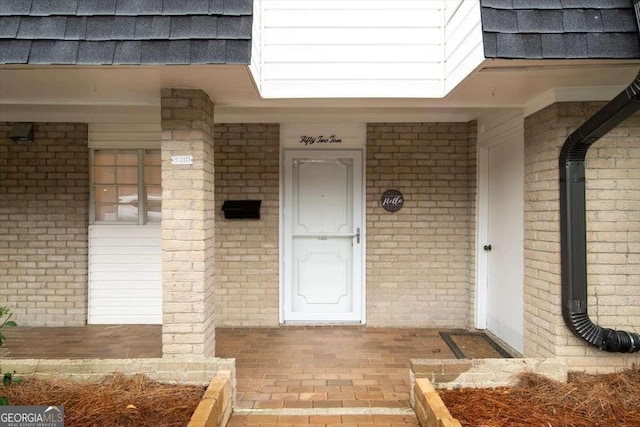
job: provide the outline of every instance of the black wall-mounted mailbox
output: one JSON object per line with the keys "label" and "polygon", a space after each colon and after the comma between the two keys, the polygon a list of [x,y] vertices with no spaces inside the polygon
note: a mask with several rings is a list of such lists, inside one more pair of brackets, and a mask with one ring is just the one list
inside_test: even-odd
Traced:
{"label": "black wall-mounted mailbox", "polygon": [[222,210],[224,213],[225,219],[260,219],[260,212],[261,200],[227,200],[223,203]]}

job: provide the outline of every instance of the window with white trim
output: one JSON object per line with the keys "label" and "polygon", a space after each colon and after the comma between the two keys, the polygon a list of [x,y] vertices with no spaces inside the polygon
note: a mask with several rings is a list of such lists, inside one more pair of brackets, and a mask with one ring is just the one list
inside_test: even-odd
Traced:
{"label": "window with white trim", "polygon": [[161,154],[159,149],[93,149],[92,153],[91,194],[91,223],[112,223],[135,224],[141,225],[154,223],[159,224],[161,220]]}

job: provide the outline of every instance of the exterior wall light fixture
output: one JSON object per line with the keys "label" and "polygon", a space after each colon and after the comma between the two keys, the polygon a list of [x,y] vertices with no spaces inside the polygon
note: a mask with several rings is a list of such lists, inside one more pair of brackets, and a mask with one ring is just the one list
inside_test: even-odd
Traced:
{"label": "exterior wall light fixture", "polygon": [[9,137],[15,142],[34,142],[34,123],[16,123],[10,132]]}

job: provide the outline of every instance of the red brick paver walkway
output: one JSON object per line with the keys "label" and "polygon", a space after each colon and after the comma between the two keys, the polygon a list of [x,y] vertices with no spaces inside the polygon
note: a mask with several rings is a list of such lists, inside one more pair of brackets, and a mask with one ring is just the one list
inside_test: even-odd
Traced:
{"label": "red brick paver walkway", "polygon": [[236,409],[228,427],[249,426],[291,427],[304,425],[323,426],[339,425],[388,426],[417,426],[417,421],[409,406],[410,391],[409,358],[456,358],[434,329],[395,329],[348,326],[324,326],[320,327],[293,327],[242,329],[216,329],[217,357],[236,357],[238,391]]}
{"label": "red brick paver walkway", "polygon": [[[324,326],[319,327],[241,328],[216,328],[216,357],[236,357],[237,379],[237,405],[228,427],[367,426],[387,427],[418,426],[417,420],[409,406],[409,358],[456,358],[434,329],[394,329],[351,326]],[[0,358],[118,358],[161,357],[161,325],[96,325],[64,328],[34,327],[3,328],[7,340],[0,350]]]}
{"label": "red brick paver walkway", "polygon": [[162,327],[158,325],[89,325],[73,327],[4,327],[1,332],[6,336],[6,340],[0,350],[0,358],[33,358],[37,359],[92,358],[109,359],[132,358],[156,358],[162,356]]}

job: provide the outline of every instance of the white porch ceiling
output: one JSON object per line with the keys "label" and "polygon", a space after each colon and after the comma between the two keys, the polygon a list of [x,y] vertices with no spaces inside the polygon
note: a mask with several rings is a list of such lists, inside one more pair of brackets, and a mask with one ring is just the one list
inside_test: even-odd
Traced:
{"label": "white porch ceiling", "polygon": [[0,68],[0,121],[43,120],[116,121],[140,113],[151,122],[159,120],[160,91],[165,87],[204,89],[216,103],[216,122],[261,121],[276,122],[337,120],[344,121],[393,121],[472,120],[491,109],[518,108],[531,112],[557,101],[610,99],[632,81],[640,68],[640,61],[521,61],[487,60],[443,99],[414,98],[292,99],[261,99],[248,67],[224,65],[216,66],[99,67],[59,66],[4,66]]}

